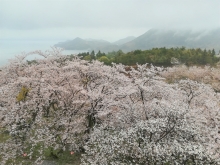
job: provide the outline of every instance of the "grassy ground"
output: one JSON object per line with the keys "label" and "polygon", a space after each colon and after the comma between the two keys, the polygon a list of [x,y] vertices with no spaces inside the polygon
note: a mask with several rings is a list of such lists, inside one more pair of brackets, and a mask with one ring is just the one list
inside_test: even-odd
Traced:
{"label": "grassy ground", "polygon": [[[42,165],[72,165],[72,164],[76,165],[80,165],[80,157],[81,157],[80,153],[77,153],[71,154],[70,151],[65,151],[57,153],[58,152],[51,150],[53,149],[45,149],[44,154],[44,155],[46,158],[46,160],[44,160]],[[38,156],[37,152],[34,152],[33,157],[33,159],[30,159],[27,157],[22,156],[22,155],[16,158],[16,160],[12,160],[8,161],[7,165],[15,164],[19,164],[22,162],[24,163],[21,163],[25,165],[29,165],[34,164],[34,162]],[[6,140],[10,138],[10,135],[2,128],[0,128],[0,143],[2,143],[6,142]],[[1,155],[0,157],[0,164],[1,162]]]}
{"label": "grassy ground", "polygon": [[0,128],[0,143],[3,143],[8,139],[11,137],[7,134],[9,133],[4,132],[4,129],[2,128]]}

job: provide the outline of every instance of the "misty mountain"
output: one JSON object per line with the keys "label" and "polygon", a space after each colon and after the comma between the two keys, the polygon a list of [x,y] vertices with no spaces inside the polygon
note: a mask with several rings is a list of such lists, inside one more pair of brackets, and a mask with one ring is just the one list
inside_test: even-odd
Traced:
{"label": "misty mountain", "polygon": [[97,51],[100,50],[104,52],[108,52],[121,49],[120,48],[120,45],[122,45],[130,41],[131,41],[137,37],[131,36],[124,38],[111,43],[107,41],[103,40],[98,40],[89,38],[87,39],[82,39],[78,37],[73,40],[70,40],[63,42],[58,43],[54,45],[54,46],[63,48],[67,50],[86,50],[90,51],[93,50]]}
{"label": "misty mountain", "polygon": [[86,50],[90,51],[92,50],[105,52],[116,51],[120,49],[126,52],[139,49],[144,50],[153,48],[158,47],[165,47],[169,48],[174,47],[181,47],[183,46],[187,48],[198,48],[215,49],[216,51],[220,50],[220,28],[213,30],[194,31],[188,30],[164,30],[152,29],[141,35],[136,38],[131,36],[111,43],[107,41],[103,40],[99,40],[87,39],[76,38],[73,40],[59,43],[54,46],[63,48],[69,50]]}
{"label": "misty mountain", "polygon": [[83,39],[87,41],[93,41],[102,42],[111,43],[107,41],[102,39],[98,39],[86,38],[87,39]]}
{"label": "misty mountain", "polygon": [[165,47],[169,48],[174,47],[181,47],[183,46],[189,48],[200,48],[213,49],[219,50],[220,48],[220,28],[218,29],[207,31],[208,30],[193,32],[195,31],[187,30],[162,30],[152,29],[131,41],[121,45],[120,49],[124,51],[130,51],[138,49],[144,50],[153,48],[158,47]]}
{"label": "misty mountain", "polygon": [[132,36],[127,37],[116,41],[111,44],[122,45],[135,39],[137,37]]}
{"label": "misty mountain", "polygon": [[67,50],[97,50],[108,50],[108,48],[111,52],[111,49],[117,49],[117,45],[112,45],[110,42],[103,40],[86,39],[82,39],[78,37],[73,40],[62,42],[59,43],[54,45],[54,46],[63,48]]}

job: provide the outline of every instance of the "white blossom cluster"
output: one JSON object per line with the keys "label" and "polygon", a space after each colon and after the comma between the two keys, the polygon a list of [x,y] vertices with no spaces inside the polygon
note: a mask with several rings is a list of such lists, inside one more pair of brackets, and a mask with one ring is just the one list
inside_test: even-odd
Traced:
{"label": "white blossom cluster", "polygon": [[[115,64],[111,67],[97,61],[88,62],[77,58],[69,61],[68,56],[61,56],[59,48],[52,51],[46,52],[37,51],[22,55],[1,70],[0,75],[0,122],[1,130],[9,132],[10,138],[0,145],[1,164],[5,164],[9,160],[26,153],[29,158],[38,161],[43,158],[43,149],[50,147],[60,150],[72,150],[82,152],[82,164],[110,164],[114,165],[123,164],[219,164],[220,160],[220,95],[213,90],[210,86],[190,80],[182,80],[169,85],[160,75],[164,68],[146,65],[137,65],[137,69],[126,70],[124,65]],[[31,64],[24,62],[25,56],[37,53],[46,58]],[[39,144],[38,158],[33,158],[33,152]]]}

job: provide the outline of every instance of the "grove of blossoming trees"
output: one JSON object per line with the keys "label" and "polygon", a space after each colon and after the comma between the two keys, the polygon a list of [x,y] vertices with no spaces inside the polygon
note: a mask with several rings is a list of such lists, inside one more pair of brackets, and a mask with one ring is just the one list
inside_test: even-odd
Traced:
{"label": "grove of blossoming trees", "polygon": [[[60,153],[66,150],[82,152],[81,164],[186,164],[220,164],[220,94],[215,92],[211,86],[189,80],[180,80],[170,84],[166,83],[165,79],[159,75],[164,72],[164,68],[146,65],[138,65],[136,69],[125,70],[125,66],[115,64],[111,67],[97,61],[87,62],[77,57],[69,61],[68,56],[61,55],[60,49],[54,48],[53,51],[43,52],[37,51],[19,56],[6,66],[1,69],[0,76],[0,106],[1,120],[0,125],[5,132],[9,132],[9,138],[0,144],[0,159],[2,164],[6,164],[10,160],[11,162],[24,153],[29,159],[38,163],[45,158],[43,153],[45,149],[52,148]],[[31,64],[24,61],[26,56],[31,54],[37,54],[46,57]]]}

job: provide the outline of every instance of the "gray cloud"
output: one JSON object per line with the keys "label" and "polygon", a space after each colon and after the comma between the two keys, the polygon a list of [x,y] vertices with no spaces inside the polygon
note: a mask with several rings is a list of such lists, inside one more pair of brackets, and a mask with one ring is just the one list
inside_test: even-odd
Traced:
{"label": "gray cloud", "polygon": [[[41,37],[48,38],[52,37],[63,38],[72,38],[77,36],[82,37],[86,36],[100,38],[113,38],[112,35],[119,35],[118,37],[130,35],[139,35],[151,28],[185,28],[200,29],[220,27],[220,21],[219,17],[220,13],[220,0],[183,0],[179,1],[175,0],[98,0],[15,0],[1,0],[0,11],[0,29],[2,38],[11,38],[15,37],[20,38],[36,38]],[[136,34],[127,34],[130,32],[136,32]]]}

